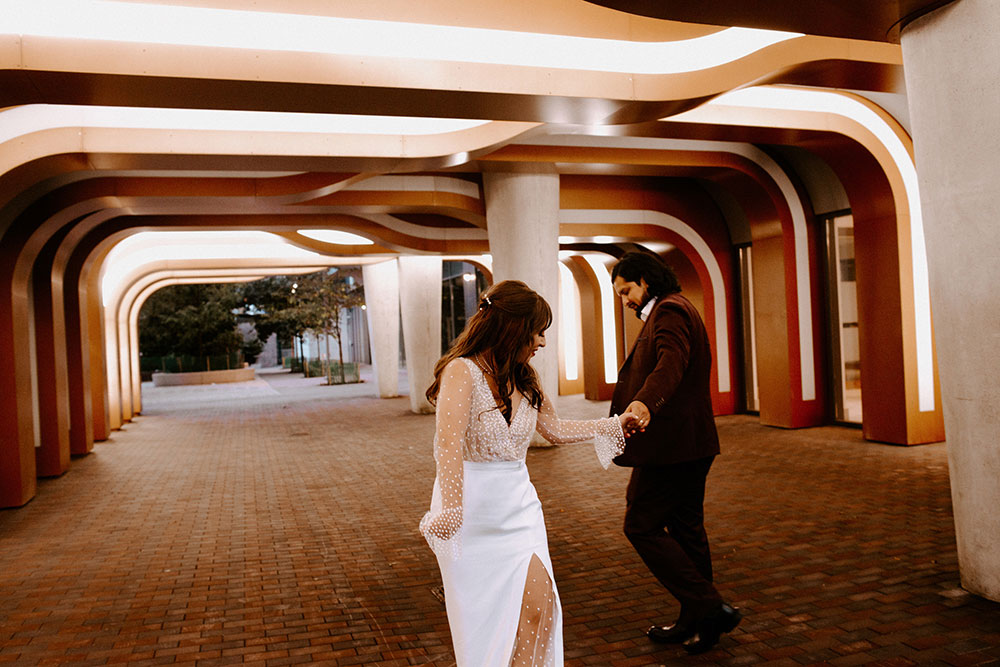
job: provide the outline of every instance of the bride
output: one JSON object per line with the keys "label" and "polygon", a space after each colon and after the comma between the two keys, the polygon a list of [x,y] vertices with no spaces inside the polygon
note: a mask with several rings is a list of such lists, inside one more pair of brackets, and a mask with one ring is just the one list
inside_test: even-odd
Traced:
{"label": "bride", "polygon": [[427,391],[427,398],[437,405],[435,447],[436,475],[430,508],[419,527],[436,555],[444,584],[447,613],[458,667],[559,666],[563,664],[561,608],[553,576],[541,506],[524,465],[526,452],[535,429],[552,444],[594,440],[599,461],[606,468],[624,449],[624,429],[633,430],[632,415],[584,421],[562,420],[557,416],[549,399],[544,395],[529,360],[545,342],[545,332],[553,318],[546,300],[519,281],[503,281],[490,288],[450,351],[436,363],[433,383]]}

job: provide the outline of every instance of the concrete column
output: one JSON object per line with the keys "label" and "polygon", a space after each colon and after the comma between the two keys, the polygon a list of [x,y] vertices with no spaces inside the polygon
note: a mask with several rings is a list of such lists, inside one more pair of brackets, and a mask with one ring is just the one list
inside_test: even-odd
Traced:
{"label": "concrete column", "polygon": [[424,395],[427,388],[433,380],[433,368],[440,355],[441,342],[442,272],[442,260],[435,256],[402,256],[398,258],[399,268],[399,293],[405,354],[409,387],[410,406],[414,413],[434,413],[434,406],[429,403]]}
{"label": "concrete column", "polygon": [[1000,234],[996,233],[1000,212],[1000,161],[996,160],[1000,150],[1000,62],[995,58],[996,36],[1000,30],[1000,4],[993,0],[961,0],[922,17],[903,30],[902,45],[924,222],[947,441],[961,584],[975,594],[1000,602],[1000,457],[996,442],[1000,426],[1000,355],[996,352],[1000,325],[1000,264]]}
{"label": "concrete column", "polygon": [[554,317],[553,324],[547,332],[547,347],[531,362],[539,374],[545,394],[554,398],[558,392],[558,335],[559,271],[558,267],[559,203],[559,175],[552,173],[497,173],[485,172],[483,176],[489,244],[493,262],[494,282],[510,279],[523,281],[542,296],[552,308]]}
{"label": "concrete column", "polygon": [[377,392],[380,397],[387,398],[398,396],[399,355],[399,330],[400,326],[399,305],[399,270],[397,260],[393,259],[385,262],[363,265],[363,277],[368,327]]}

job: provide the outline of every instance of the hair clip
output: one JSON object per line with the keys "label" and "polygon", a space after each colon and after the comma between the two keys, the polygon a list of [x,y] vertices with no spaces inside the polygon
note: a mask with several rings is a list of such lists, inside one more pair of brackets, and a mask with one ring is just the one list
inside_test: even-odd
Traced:
{"label": "hair clip", "polygon": [[492,305],[492,303],[491,299],[487,296],[483,296],[481,300],[480,307],[481,310],[487,307]]}

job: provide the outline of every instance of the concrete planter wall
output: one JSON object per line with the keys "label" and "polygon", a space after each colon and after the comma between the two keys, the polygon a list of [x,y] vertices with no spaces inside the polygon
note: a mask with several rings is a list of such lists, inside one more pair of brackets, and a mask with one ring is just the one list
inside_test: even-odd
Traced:
{"label": "concrete planter wall", "polygon": [[153,373],[153,386],[171,386],[226,383],[251,381],[255,379],[255,368],[241,368],[240,369],[177,373]]}

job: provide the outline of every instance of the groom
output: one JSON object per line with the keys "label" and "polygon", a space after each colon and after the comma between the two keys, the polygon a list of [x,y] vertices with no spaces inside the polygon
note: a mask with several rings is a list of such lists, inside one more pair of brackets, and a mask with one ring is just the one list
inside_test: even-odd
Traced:
{"label": "groom", "polygon": [[625,452],[613,461],[618,465],[633,468],[626,495],[625,534],[653,574],[681,604],[680,616],[672,625],[651,627],[646,633],[652,641],[680,644],[691,654],[704,653],[717,643],[721,635],[734,629],[742,617],[739,611],[725,603],[714,586],[710,549],[703,523],[703,506],[706,477],[719,448],[710,395],[711,348],[702,319],[691,303],[680,294],[681,289],[674,272],[655,255],[647,252],[628,252],[612,267],[613,287],[625,306],[645,322],[620,371],[611,406],[611,414],[634,413],[640,431],[628,438]]}

